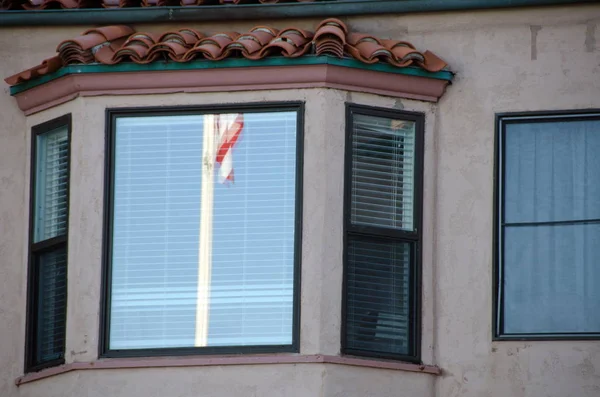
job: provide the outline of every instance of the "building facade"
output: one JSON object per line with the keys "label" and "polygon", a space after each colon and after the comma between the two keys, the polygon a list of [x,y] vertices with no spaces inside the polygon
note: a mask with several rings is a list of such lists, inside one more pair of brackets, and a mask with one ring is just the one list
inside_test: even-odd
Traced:
{"label": "building facade", "polygon": [[[527,7],[417,10],[377,9],[379,13],[336,10],[334,2],[251,6],[246,17],[231,4],[187,8],[206,16],[185,17],[186,7],[160,6],[127,10],[0,11],[0,68],[7,79],[0,106],[0,396],[408,396],[441,397],[468,396],[600,396],[600,329],[596,230],[595,145],[600,139],[600,5],[592,3],[532,4]],[[175,12],[171,22],[133,17],[164,10]],[[44,14],[81,19],[72,24]],[[18,22],[28,14],[45,22]]]}

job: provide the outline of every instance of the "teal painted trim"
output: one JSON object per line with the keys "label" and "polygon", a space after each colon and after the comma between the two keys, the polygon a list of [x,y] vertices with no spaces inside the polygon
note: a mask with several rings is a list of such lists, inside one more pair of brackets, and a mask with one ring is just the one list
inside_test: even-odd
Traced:
{"label": "teal painted trim", "polygon": [[172,22],[229,21],[236,20],[269,19],[312,17],[334,17],[358,15],[362,16],[378,14],[447,11],[535,6],[557,5],[585,3],[597,3],[598,0],[326,0],[321,2],[281,3],[277,4],[208,5],[189,7],[159,7],[112,9],[90,9],[23,11],[19,10],[9,11],[0,11],[0,27],[17,26],[58,26],[128,24]]}
{"label": "teal painted trim", "polygon": [[449,71],[429,72],[417,67],[411,67],[399,68],[385,63],[366,64],[356,60],[347,58],[338,58],[327,56],[305,56],[297,58],[273,57],[260,60],[236,59],[227,59],[220,61],[197,60],[184,63],[159,61],[148,64],[138,64],[130,62],[113,65],[94,64],[76,65],[68,65],[51,74],[10,87],[10,94],[14,96],[20,93],[64,76],[73,74],[98,73],[137,72],[152,71],[177,71],[223,68],[240,68],[274,66],[322,65],[326,64],[357,69],[372,70],[381,72],[423,77],[451,81],[453,77],[453,73]]}

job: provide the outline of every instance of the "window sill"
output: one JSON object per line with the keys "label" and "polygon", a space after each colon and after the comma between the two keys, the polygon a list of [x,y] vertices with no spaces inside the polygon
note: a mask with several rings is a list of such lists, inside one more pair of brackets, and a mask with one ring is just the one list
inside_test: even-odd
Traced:
{"label": "window sill", "polygon": [[503,342],[538,341],[596,341],[600,340],[600,334],[551,334],[545,335],[541,334],[515,335],[505,334],[493,337],[492,342]]}
{"label": "window sill", "polygon": [[26,374],[16,379],[14,383],[18,386],[72,371],[89,370],[145,368],[201,367],[209,366],[248,365],[281,364],[331,364],[344,365],[422,373],[439,376],[442,371],[438,366],[360,358],[322,355],[275,354],[277,355],[252,355],[185,357],[157,358],[127,359],[102,359],[90,362],[76,362],[42,370],[39,372]]}

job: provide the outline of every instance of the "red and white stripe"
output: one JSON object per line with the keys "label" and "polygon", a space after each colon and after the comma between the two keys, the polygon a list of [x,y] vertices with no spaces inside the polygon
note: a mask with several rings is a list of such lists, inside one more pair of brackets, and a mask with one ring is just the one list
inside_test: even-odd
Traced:
{"label": "red and white stripe", "polygon": [[216,162],[220,165],[219,170],[219,183],[225,183],[228,181],[234,182],[233,157],[232,150],[240,135],[244,125],[243,114],[222,114],[215,117],[215,130],[217,134],[217,141]]}

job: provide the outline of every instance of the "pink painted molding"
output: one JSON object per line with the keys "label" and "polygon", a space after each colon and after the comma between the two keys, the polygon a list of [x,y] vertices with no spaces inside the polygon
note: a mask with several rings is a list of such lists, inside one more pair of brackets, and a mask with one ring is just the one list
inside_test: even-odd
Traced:
{"label": "pink painted molding", "polygon": [[178,357],[122,359],[101,359],[91,362],[77,362],[46,369],[39,372],[27,374],[16,379],[15,383],[17,386],[72,371],[112,369],[150,368],[196,367],[211,366],[248,365],[281,364],[312,364],[316,363],[344,365],[422,373],[433,375],[441,375],[441,369],[436,366],[352,357],[321,355],[278,354],[274,355],[251,355]]}
{"label": "pink painted molding", "polygon": [[435,102],[439,100],[448,85],[448,81],[424,77],[396,74],[324,64],[319,65],[281,66],[164,71],[71,74],[27,90],[15,95],[19,108],[29,115],[82,96],[176,93],[179,92],[211,92],[290,89],[323,87]]}

